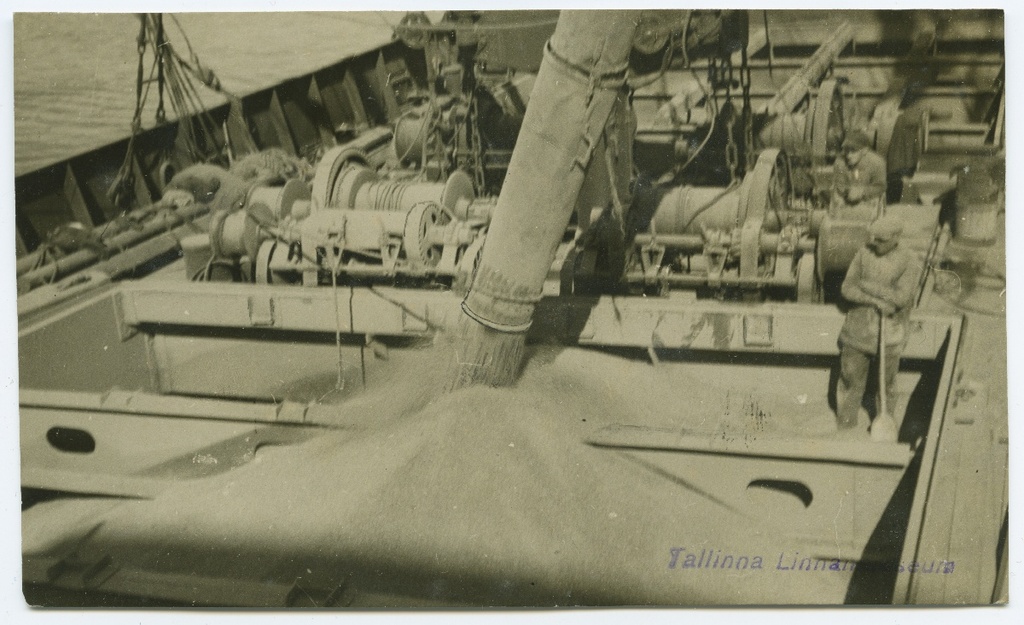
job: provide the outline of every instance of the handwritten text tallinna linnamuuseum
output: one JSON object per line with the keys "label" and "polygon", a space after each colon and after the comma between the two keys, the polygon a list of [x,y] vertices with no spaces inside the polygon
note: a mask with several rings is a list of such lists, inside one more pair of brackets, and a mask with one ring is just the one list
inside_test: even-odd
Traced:
{"label": "handwritten text tallinna linnamuuseum", "polygon": [[798,552],[781,552],[775,557],[767,557],[760,555],[731,553],[715,548],[689,549],[682,547],[673,547],[669,549],[668,569],[681,571],[692,570],[755,570],[787,573],[798,572],[836,572],[851,571],[857,568],[869,568],[873,570],[890,570],[894,568],[900,573],[943,574],[954,573],[956,562],[943,559],[892,563],[845,560],[802,555]]}

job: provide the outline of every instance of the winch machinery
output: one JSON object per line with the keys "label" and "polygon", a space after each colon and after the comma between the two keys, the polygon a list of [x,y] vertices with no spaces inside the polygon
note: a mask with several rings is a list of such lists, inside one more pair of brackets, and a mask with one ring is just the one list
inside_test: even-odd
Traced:
{"label": "winch machinery", "polygon": [[[834,160],[846,129],[842,80],[829,75],[830,65],[852,37],[849,26],[842,26],[766,104],[756,110],[743,83],[748,25],[733,12],[661,12],[638,28],[630,71],[640,73],[648,59],[682,52],[690,64],[697,55],[706,58],[708,76],[696,97],[675,96],[662,110],[675,144],[675,162],[650,165],[650,139],[638,128],[632,105],[624,108],[614,144],[596,146],[620,164],[588,170],[572,222],[563,239],[561,292],[587,293],[594,290],[663,293],[677,288],[714,296],[818,301],[827,274],[844,271],[878,206],[839,215],[831,196]],[[514,135],[518,131],[534,79],[532,62],[522,67],[497,55],[489,66],[479,60],[479,40],[465,20],[435,25],[422,18],[405,20],[398,35],[426,51],[434,83],[407,94],[407,111],[390,127],[370,130],[325,152],[311,179],[293,178],[282,185],[254,184],[237,206],[212,214],[209,242],[194,240],[184,247],[192,277],[315,286],[346,281],[433,281],[449,286],[467,282],[485,240]],[[685,172],[695,158],[705,162],[704,172],[722,159],[729,173],[724,184],[707,184],[707,176]],[[647,81],[631,72],[626,88],[640,99]],[[655,182],[645,177],[644,167],[667,173]]]}

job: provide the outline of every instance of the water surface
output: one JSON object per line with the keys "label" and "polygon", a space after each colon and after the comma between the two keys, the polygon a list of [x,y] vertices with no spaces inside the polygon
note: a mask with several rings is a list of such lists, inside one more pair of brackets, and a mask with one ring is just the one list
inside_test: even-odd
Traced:
{"label": "water surface", "polygon": [[[24,173],[127,136],[135,106],[135,88],[138,57],[136,40],[140,23],[137,14],[19,13],[14,19],[15,174]],[[176,15],[180,30],[169,13],[164,20],[169,39],[182,56],[189,58],[183,31],[203,64],[214,70],[227,90],[241,95],[335,62],[347,56],[369,49],[391,40],[391,27],[403,14],[395,12],[362,12],[328,13],[301,12],[297,13],[189,13]],[[142,120],[145,127],[155,123],[156,89],[151,91]],[[217,95],[209,95],[207,104],[222,102]],[[145,66],[147,74],[152,60],[147,57]]]}

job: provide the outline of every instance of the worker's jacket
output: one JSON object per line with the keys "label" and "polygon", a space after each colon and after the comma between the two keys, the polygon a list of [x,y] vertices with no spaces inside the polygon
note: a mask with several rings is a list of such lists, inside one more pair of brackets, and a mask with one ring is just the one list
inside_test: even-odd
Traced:
{"label": "worker's jacket", "polygon": [[909,314],[915,302],[918,288],[919,272],[917,259],[912,253],[898,247],[881,258],[865,246],[856,253],[848,271],[842,287],[842,295],[855,305],[848,313],[840,334],[840,343],[870,354],[876,353],[878,345],[879,313],[876,307],[868,302],[864,294],[876,291],[879,285],[892,289],[891,295],[881,298],[896,306],[896,313],[886,316],[886,345],[897,345],[906,342]]}
{"label": "worker's jacket", "polygon": [[887,187],[887,168],[885,159],[869,149],[854,167],[850,168],[842,158],[836,159],[836,171],[839,178],[839,186],[842,191],[858,186],[863,189],[863,201],[876,199],[884,194]]}

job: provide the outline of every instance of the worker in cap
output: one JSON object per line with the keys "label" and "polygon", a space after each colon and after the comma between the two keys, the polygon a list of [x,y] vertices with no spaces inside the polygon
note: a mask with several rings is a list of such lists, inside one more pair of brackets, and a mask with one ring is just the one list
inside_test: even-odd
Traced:
{"label": "worker in cap", "polygon": [[912,253],[900,247],[903,224],[897,217],[883,216],[870,225],[868,242],[856,252],[841,288],[842,297],[851,305],[840,334],[840,374],[837,386],[837,424],[840,429],[867,429],[868,423],[861,408],[867,384],[871,362],[878,353],[879,339],[879,315],[886,316],[885,341],[886,348],[885,377],[889,411],[895,404],[896,396],[894,383],[907,333],[909,313],[916,301],[920,271],[919,263]]}
{"label": "worker in cap", "polygon": [[887,187],[887,169],[885,159],[871,149],[871,140],[865,132],[860,130],[851,130],[846,136],[842,146],[842,158],[836,161],[837,186],[843,200],[851,206],[862,202],[877,201],[884,195]]}
{"label": "worker in cap", "polygon": [[902,234],[903,230],[903,222],[898,218],[891,215],[885,215],[880,217],[870,224],[868,231],[869,235],[869,244],[875,244],[881,242],[897,242]]}

